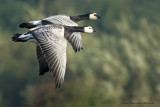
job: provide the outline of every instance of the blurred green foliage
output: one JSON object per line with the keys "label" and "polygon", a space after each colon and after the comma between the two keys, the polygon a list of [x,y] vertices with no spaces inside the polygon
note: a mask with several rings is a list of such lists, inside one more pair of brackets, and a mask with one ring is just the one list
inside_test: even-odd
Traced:
{"label": "blurred green foliage", "polygon": [[[159,103],[160,99],[160,35],[160,19],[159,21],[160,15],[159,13],[160,9],[160,0],[82,0],[70,0],[66,1],[62,0],[0,0],[0,80],[0,107],[58,107],[105,107],[110,104],[119,105],[122,101],[149,102]],[[18,25],[22,22],[26,22],[39,19],[58,14],[63,14],[78,15],[92,12],[97,12],[102,17],[100,20],[92,21],[86,21],[80,22],[80,26],[91,25],[98,31],[94,34],[82,34],[84,51],[75,53],[69,43],[68,45],[67,54],[68,60],[64,85],[61,91],[55,90],[52,74],[48,73],[43,76],[38,77],[38,66],[35,49],[35,45],[31,43],[15,43],[11,41],[12,34],[17,32],[22,33],[28,30],[18,28]]]}

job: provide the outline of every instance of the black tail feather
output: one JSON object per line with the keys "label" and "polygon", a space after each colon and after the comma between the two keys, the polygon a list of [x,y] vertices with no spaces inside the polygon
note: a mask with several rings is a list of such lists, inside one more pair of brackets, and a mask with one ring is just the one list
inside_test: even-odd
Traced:
{"label": "black tail feather", "polygon": [[31,23],[22,23],[18,26],[21,28],[29,28],[29,29],[34,27],[36,26]]}
{"label": "black tail feather", "polygon": [[17,42],[25,42],[26,40],[21,39],[18,37],[22,34],[12,34],[15,36],[12,37],[12,41]]}
{"label": "black tail feather", "polygon": [[12,41],[15,41],[16,43],[17,40],[20,35],[21,34],[12,34],[15,36],[12,36]]}

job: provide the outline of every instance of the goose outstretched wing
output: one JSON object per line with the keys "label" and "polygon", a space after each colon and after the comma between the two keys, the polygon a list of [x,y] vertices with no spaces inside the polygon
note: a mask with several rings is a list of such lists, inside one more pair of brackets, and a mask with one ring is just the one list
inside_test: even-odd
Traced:
{"label": "goose outstretched wing", "polygon": [[55,81],[56,87],[57,89],[61,88],[62,85],[64,80],[66,65],[66,53],[67,43],[64,37],[64,28],[62,27],[54,27],[56,28],[51,27],[49,28],[41,28],[36,31],[35,31],[32,33],[35,38],[38,42],[40,46],[44,53],[44,57],[46,58],[46,61],[48,65],[49,69],[53,74]]}
{"label": "goose outstretched wing", "polygon": [[82,40],[80,32],[75,32],[71,34],[66,36],[65,38],[70,42],[75,52],[80,51],[82,48],[83,50],[82,45]]}

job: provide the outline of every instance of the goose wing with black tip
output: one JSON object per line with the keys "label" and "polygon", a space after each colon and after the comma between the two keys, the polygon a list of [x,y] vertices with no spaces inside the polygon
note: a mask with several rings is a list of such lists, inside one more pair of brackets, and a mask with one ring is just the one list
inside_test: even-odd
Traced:
{"label": "goose wing with black tip", "polygon": [[82,40],[80,32],[74,32],[71,34],[66,36],[66,38],[71,44],[75,52],[80,51],[82,48],[83,50],[82,45]]}
{"label": "goose wing with black tip", "polygon": [[53,27],[43,27],[37,30],[32,33],[35,38],[38,42],[40,46],[44,53],[44,56],[48,65],[49,69],[53,74],[55,80],[56,88],[59,89],[61,88],[64,80],[66,65],[67,57],[66,59],[66,54],[67,42],[65,38],[64,37],[64,28],[63,26],[59,27],[55,27],[51,26]]}

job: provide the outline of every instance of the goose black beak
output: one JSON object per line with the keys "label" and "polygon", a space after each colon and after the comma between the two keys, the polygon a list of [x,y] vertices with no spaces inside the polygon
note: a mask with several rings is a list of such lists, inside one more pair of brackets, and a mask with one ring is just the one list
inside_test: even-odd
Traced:
{"label": "goose black beak", "polygon": [[93,28],[93,32],[96,32],[95,28],[94,30]]}
{"label": "goose black beak", "polygon": [[99,15],[95,15],[98,19],[101,18]]}

